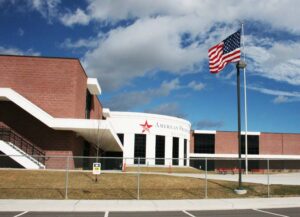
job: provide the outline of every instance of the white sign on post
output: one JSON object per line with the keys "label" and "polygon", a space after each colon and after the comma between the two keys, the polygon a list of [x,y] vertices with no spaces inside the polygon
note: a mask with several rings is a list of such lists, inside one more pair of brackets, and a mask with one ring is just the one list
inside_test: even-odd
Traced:
{"label": "white sign on post", "polygon": [[93,174],[96,175],[100,175],[101,173],[101,163],[93,163]]}

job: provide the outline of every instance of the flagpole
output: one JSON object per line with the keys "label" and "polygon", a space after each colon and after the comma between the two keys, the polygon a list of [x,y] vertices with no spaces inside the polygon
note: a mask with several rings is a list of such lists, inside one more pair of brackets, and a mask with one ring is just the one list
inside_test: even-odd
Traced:
{"label": "flagpole", "polygon": [[[244,108],[245,114],[244,112],[245,118],[245,170],[246,176],[248,173],[248,134],[248,126],[247,128],[248,123],[247,116],[248,118],[247,109],[247,98],[246,75],[246,66],[243,70],[244,78]],[[244,38],[244,25],[245,24],[241,23],[242,29],[242,41],[243,59],[245,63],[245,55]]]}
{"label": "flagpole", "polygon": [[246,67],[246,63],[242,60],[241,60],[236,64],[237,74],[237,113],[238,131],[237,133],[238,137],[238,157],[239,181],[238,188],[234,191],[238,194],[246,194],[247,192],[247,190],[243,189],[242,184],[242,167],[241,148],[241,125],[240,106],[240,69],[244,69]]}
{"label": "flagpole", "polygon": [[246,64],[242,59],[236,64],[237,74],[237,111],[238,133],[237,131],[238,139],[238,156],[239,178],[238,188],[234,190],[237,194],[246,194],[247,192],[247,190],[242,188],[242,164],[241,151],[242,147],[241,140],[241,125],[240,106],[240,69],[244,69],[246,68]]}

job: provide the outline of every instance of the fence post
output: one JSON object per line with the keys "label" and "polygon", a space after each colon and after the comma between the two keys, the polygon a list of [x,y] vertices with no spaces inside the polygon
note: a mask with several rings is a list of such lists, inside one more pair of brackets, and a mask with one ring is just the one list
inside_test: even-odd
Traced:
{"label": "fence post", "polygon": [[267,183],[268,195],[268,199],[270,196],[270,184],[269,169],[269,159],[267,159]]}
{"label": "fence post", "polygon": [[66,168],[66,172],[65,187],[65,199],[68,199],[68,187],[69,173],[69,156],[67,156]]}
{"label": "fence post", "polygon": [[207,195],[208,191],[207,193],[208,189],[207,174],[207,158],[205,158],[205,200],[207,197]]}
{"label": "fence post", "polygon": [[137,194],[137,198],[139,201],[140,197],[140,156],[138,159],[138,177],[137,175],[138,181],[138,185]]}

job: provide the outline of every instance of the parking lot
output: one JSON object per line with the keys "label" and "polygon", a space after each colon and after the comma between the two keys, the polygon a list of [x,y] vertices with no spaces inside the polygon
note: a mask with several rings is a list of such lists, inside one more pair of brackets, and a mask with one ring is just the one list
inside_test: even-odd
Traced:
{"label": "parking lot", "polygon": [[282,208],[278,209],[256,209],[234,210],[229,210],[207,211],[181,211],[149,212],[25,212],[0,212],[0,217],[63,217],[189,217],[219,217],[223,216],[228,217],[270,217],[274,216],[289,217],[300,217],[300,208]]}

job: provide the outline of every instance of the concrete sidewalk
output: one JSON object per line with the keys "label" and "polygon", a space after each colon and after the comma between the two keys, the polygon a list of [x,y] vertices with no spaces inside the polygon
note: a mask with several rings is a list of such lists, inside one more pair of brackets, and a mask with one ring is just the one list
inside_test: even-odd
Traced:
{"label": "concrete sidewalk", "polygon": [[194,210],[221,210],[244,209],[280,208],[296,207],[300,207],[300,197],[291,197],[289,198],[262,198],[240,199],[213,199],[191,200],[117,200],[0,200],[0,211],[63,211],[67,212],[76,211],[86,212],[93,211],[171,211]]}
{"label": "concrete sidewalk", "polygon": [[[269,184],[288,185],[300,185],[300,173],[280,173],[276,174],[269,174]],[[267,185],[268,183],[268,174],[243,174],[242,176],[243,182],[252,183],[264,184]],[[205,179],[205,174],[201,173],[202,174],[192,173],[174,173],[152,172],[142,172],[140,174],[164,175],[169,176],[176,176],[183,177],[198,178]],[[207,175],[207,179],[212,180],[217,180],[230,181],[237,182],[238,180],[238,174],[214,174],[208,173]],[[127,172],[124,174],[138,174],[135,172]],[[114,172],[107,172],[110,173],[117,173],[113,171]]]}
{"label": "concrete sidewalk", "polygon": [[[270,174],[269,177],[269,184],[273,184],[292,185],[300,185],[300,173],[283,173],[279,174]],[[243,182],[251,183],[268,184],[268,175],[266,174],[247,174],[249,175],[242,174]],[[233,174],[235,175],[229,174],[208,174],[207,178],[211,180],[236,181],[235,182],[239,181],[238,180],[238,174]],[[200,178],[205,179],[205,174],[189,174],[176,173],[172,174],[167,175],[180,176],[196,178]]]}

